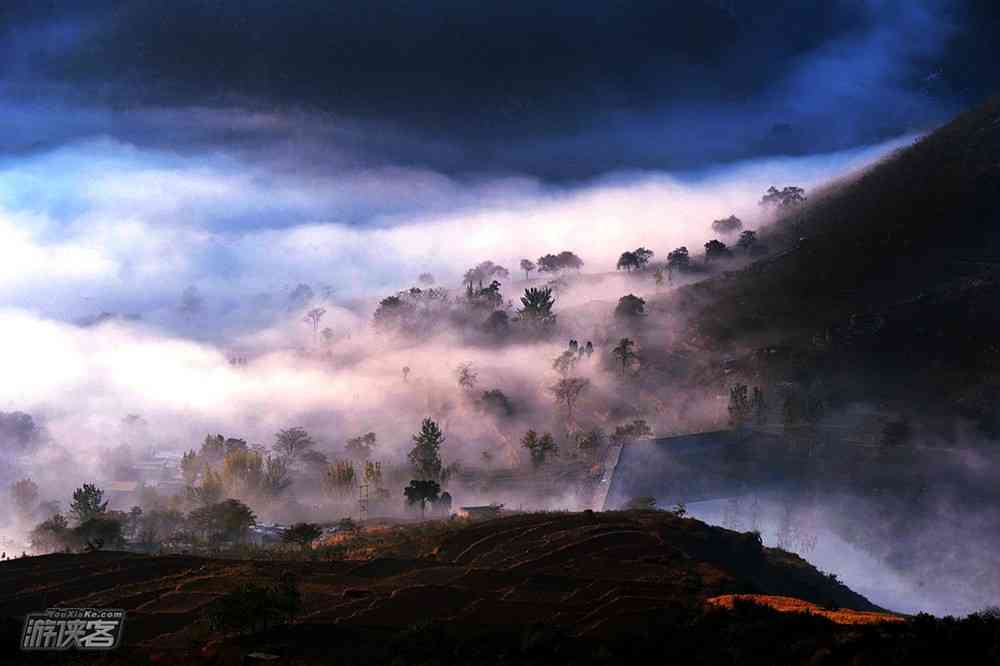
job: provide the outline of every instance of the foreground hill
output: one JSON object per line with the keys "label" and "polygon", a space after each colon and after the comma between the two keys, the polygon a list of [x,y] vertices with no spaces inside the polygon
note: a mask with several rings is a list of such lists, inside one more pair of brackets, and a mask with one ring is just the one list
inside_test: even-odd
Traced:
{"label": "foreground hill", "polygon": [[[722,654],[768,656],[782,663],[796,663],[864,636],[870,642],[843,653],[862,658],[883,641],[894,642],[908,632],[910,624],[887,614],[795,555],[761,546],[755,535],[735,533],[663,512],[524,514],[475,524],[451,523],[412,528],[412,538],[393,539],[370,559],[257,561],[173,556],[154,557],[118,552],[41,556],[0,563],[0,605],[4,615],[4,649],[16,645],[22,613],[52,605],[126,608],[125,646],[98,663],[236,664],[251,650],[278,655],[288,664],[354,663],[488,663],[614,663],[624,654],[647,650],[689,658],[685,663],[711,663]],[[292,624],[282,624],[249,636],[225,635],[210,628],[206,618],[218,599],[246,584],[271,584],[293,574],[301,594],[301,605]],[[841,626],[818,614],[786,613],[723,596],[735,594],[780,596],[763,600],[775,608],[869,611],[842,617],[864,617],[869,626]],[[6,663],[46,663],[45,656],[8,652]],[[47,663],[72,663],[69,653]]]}

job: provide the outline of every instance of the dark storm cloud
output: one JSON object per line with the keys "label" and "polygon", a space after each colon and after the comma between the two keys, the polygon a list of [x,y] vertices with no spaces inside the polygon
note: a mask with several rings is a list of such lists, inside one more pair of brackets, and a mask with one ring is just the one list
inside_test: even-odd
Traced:
{"label": "dark storm cloud", "polygon": [[[301,128],[208,130],[182,120],[166,127],[147,122],[145,109],[189,107],[311,113],[317,122],[343,129],[319,132],[323,146],[335,141],[343,159],[425,167],[453,174],[471,172],[519,172],[552,179],[586,177],[616,169],[687,168],[758,155],[841,149],[921,128],[981,94],[997,77],[981,41],[995,32],[989,4],[850,0],[820,3],[748,1],[483,3],[431,1],[308,2],[175,0],[169,3],[151,1],[70,3],[9,2],[1,14],[6,98],[51,106],[53,97],[94,114],[91,128],[130,141],[174,146],[218,144],[247,149],[271,141],[274,132],[299,147],[317,144],[306,122]],[[85,121],[68,121],[31,138],[35,143],[61,140]],[[20,132],[0,139],[7,150],[35,146]]]}

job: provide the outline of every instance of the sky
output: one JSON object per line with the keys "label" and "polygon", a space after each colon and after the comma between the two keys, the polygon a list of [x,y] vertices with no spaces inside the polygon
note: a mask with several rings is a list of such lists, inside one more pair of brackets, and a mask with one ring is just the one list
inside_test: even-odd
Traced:
{"label": "sky", "polygon": [[593,270],[610,270],[620,249],[643,243],[664,254],[678,244],[700,245],[711,220],[735,212],[753,219],[758,196],[769,184],[817,185],[912,139],[994,91],[1000,69],[989,50],[999,26],[991,2],[928,0],[844,0],[819,3],[750,1],[482,3],[418,2],[131,1],[47,2],[12,0],[0,8],[0,304],[71,322],[107,311],[137,314],[158,325],[205,338],[206,330],[187,331],[175,313],[183,289],[195,285],[214,314],[253,326],[254,311],[281,302],[299,282],[335,293],[342,303],[402,289],[427,270],[447,283],[484,258],[508,263],[566,249],[577,251]]}

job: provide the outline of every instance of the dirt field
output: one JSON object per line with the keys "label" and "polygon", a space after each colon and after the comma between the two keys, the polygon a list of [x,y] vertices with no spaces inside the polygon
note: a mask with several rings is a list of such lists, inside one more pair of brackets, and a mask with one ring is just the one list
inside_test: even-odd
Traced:
{"label": "dirt field", "polygon": [[[881,610],[793,555],[761,547],[753,538],[661,512],[521,514],[445,531],[437,543],[408,544],[404,558],[394,546],[368,560],[245,561],[176,556],[154,557],[118,552],[30,557],[0,564],[0,607],[6,622],[4,647],[15,645],[22,614],[52,606],[126,608],[125,642],[116,658],[164,663],[237,663],[247,643],[211,633],[204,613],[213,600],[247,582],[271,584],[288,571],[297,575],[303,605],[293,627],[306,631],[327,627],[343,634],[399,631],[438,620],[467,635],[539,624],[582,640],[616,640],[643,625],[640,619],[736,594],[780,594],[814,610],[829,605],[861,611]],[[22,663],[23,654],[9,653],[7,663]]]}

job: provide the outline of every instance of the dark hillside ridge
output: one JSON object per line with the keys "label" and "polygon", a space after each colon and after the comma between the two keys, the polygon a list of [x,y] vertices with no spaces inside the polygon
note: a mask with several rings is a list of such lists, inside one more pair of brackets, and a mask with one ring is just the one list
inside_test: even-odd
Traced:
{"label": "dark hillside ridge", "polygon": [[[934,412],[963,414],[992,437],[1000,435],[995,405],[1000,393],[1000,137],[1000,99],[995,98],[872,167],[853,180],[824,192],[764,232],[770,245],[788,250],[735,272],[677,290],[650,305],[686,317],[689,338],[724,353],[744,356],[746,378],[794,381],[822,376],[857,399],[910,403]],[[782,346],[781,353],[765,358],[757,350]]]}

